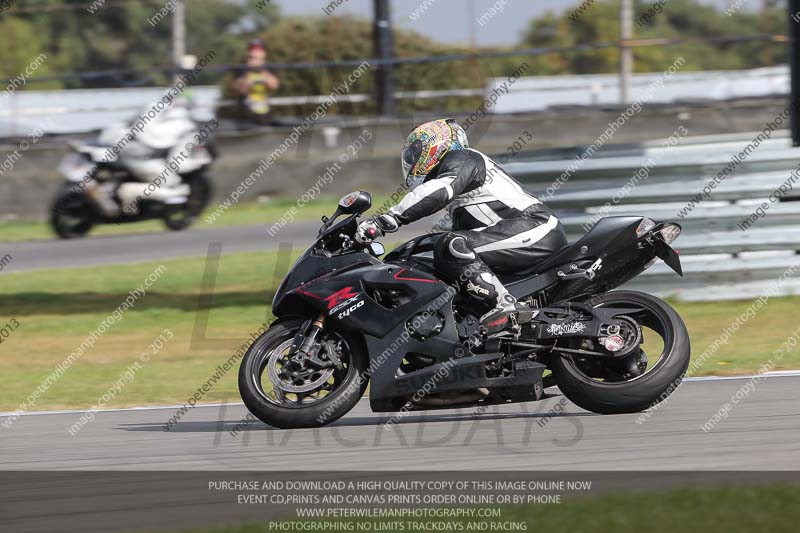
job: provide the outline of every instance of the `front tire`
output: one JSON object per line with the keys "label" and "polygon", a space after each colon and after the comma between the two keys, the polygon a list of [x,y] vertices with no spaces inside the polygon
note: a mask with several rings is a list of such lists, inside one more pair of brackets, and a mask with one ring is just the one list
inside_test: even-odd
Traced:
{"label": "front tire", "polygon": [[[242,360],[239,375],[239,388],[242,399],[250,412],[266,424],[283,429],[308,428],[320,427],[334,422],[353,408],[360,399],[368,384],[368,359],[366,351],[358,338],[339,332],[325,333],[340,340],[347,349],[341,358],[344,368],[337,377],[335,373],[318,388],[320,392],[312,391],[302,396],[282,390],[280,379],[277,386],[273,380],[275,375],[269,375],[275,367],[271,366],[272,358],[281,356],[278,350],[292,340],[306,321],[300,319],[275,323],[252,344]],[[305,397],[323,394],[308,404]],[[274,387],[272,391],[267,391],[265,385]]]}
{"label": "front tire", "polygon": [[551,364],[556,383],[564,395],[579,407],[599,414],[614,414],[639,412],[666,399],[680,384],[690,362],[690,340],[685,324],[676,311],[660,299],[648,294],[635,291],[613,291],[601,296],[594,306],[611,307],[624,307],[628,305],[644,308],[649,312],[648,328],[657,324],[663,326],[663,348],[661,356],[652,368],[648,369],[641,375],[622,381],[599,381],[587,375],[576,357],[569,355],[556,356]]}

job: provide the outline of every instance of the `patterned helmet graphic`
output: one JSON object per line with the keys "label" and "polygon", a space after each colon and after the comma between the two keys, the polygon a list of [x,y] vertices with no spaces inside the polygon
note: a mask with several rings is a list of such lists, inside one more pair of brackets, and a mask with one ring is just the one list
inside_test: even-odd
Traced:
{"label": "patterned helmet graphic", "polygon": [[409,134],[402,153],[402,166],[407,185],[412,189],[419,185],[427,174],[438,165],[447,153],[452,150],[461,150],[469,148],[466,131],[452,119],[439,119],[420,125]]}

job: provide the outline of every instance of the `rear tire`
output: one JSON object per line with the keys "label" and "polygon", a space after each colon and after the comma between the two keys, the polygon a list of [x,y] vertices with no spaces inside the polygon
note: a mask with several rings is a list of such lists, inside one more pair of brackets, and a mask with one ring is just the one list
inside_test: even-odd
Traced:
{"label": "rear tire", "polygon": [[264,359],[269,353],[288,339],[293,339],[305,321],[300,318],[274,324],[253,343],[241,361],[239,376],[239,388],[242,399],[251,413],[268,425],[284,429],[307,428],[320,427],[334,422],[352,409],[361,398],[368,385],[367,373],[368,365],[367,353],[359,339],[343,334],[350,349],[348,374],[341,385],[320,400],[308,406],[285,407],[272,402],[265,397],[258,382],[264,373]]}
{"label": "rear tire", "polygon": [[49,221],[54,232],[60,239],[71,239],[84,237],[94,225],[93,209],[89,204],[88,198],[81,192],[75,192],[73,184],[67,184],[62,188],[52,206]]}
{"label": "rear tire", "polygon": [[211,182],[205,174],[201,174],[189,180],[190,192],[187,202],[180,211],[164,217],[164,222],[168,229],[175,231],[180,231],[185,229],[192,225],[208,204],[210,200],[212,192]]}
{"label": "rear tire", "polygon": [[566,397],[581,408],[600,414],[614,414],[639,412],[666,399],[680,384],[690,362],[690,340],[685,324],[676,311],[660,299],[648,294],[635,291],[611,291],[600,298],[599,304],[610,303],[618,304],[626,302],[643,307],[669,326],[670,331],[669,338],[665,338],[662,358],[650,369],[642,375],[629,381],[613,382],[603,382],[593,379],[582,372],[574,362],[572,356],[561,355],[553,358],[552,369],[558,387]]}

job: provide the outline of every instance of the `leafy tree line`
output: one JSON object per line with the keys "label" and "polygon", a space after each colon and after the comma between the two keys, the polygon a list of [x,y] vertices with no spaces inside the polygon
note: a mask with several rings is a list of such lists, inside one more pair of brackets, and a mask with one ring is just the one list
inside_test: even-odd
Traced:
{"label": "leafy tree line", "polygon": [[[635,15],[634,38],[715,38],[738,35],[771,34],[786,34],[788,27],[786,1],[761,0],[764,7],[757,12],[739,10],[732,16],[713,6],[705,5],[696,0],[670,0],[655,2],[636,0],[634,4]],[[788,58],[788,44],[751,41],[734,44],[714,44],[693,42],[669,46],[638,47],[634,49],[635,67],[636,72],[659,72],[669,66],[678,55],[688,60],[682,70],[707,70],[746,69],[785,63]],[[569,46],[582,43],[617,41],[620,35],[619,0],[598,0],[572,21],[570,9],[560,16],[550,13],[532,21],[523,37],[524,44],[530,47],[551,46]],[[616,72],[619,65],[619,54],[617,48],[604,48],[599,50],[574,52],[556,56],[539,57],[535,61],[540,74],[587,74]],[[661,12],[653,9],[656,4],[661,4]]]}
{"label": "leafy tree line", "polygon": [[[167,16],[154,26],[148,20],[165,5],[164,0],[108,0],[92,14],[86,8],[87,0],[19,1],[0,16],[0,63],[4,77],[13,78],[43,50],[49,58],[35,77],[112,69],[141,69],[126,76],[74,79],[38,84],[34,88],[112,87],[128,84],[168,84],[168,76],[149,71],[150,67],[171,65],[171,16]],[[217,54],[213,63],[202,75],[197,83],[221,83],[228,88],[230,77],[213,69],[214,65],[243,63],[247,39],[261,36],[269,46],[271,63],[352,60],[373,57],[372,21],[348,16],[281,17],[278,7],[262,0],[187,0],[187,50],[199,56],[213,49]],[[402,65],[395,69],[398,91],[482,88],[490,77],[508,76],[524,61],[531,65],[524,75],[578,74],[616,72],[620,58],[616,47],[598,49],[530,57],[460,60],[455,62]],[[660,13],[652,12],[653,2],[635,1],[635,37],[715,37],[786,32],[786,1],[768,0],[759,12],[740,10],[733,16],[694,0],[666,0]],[[679,55],[687,60],[683,70],[752,68],[786,62],[788,45],[767,42],[749,42],[732,44],[692,43],[634,49],[635,69],[639,72],[661,72]],[[561,14],[549,13],[532,20],[516,47],[480,49],[488,52],[539,47],[560,47],[619,39],[619,0],[598,0],[579,16],[570,18],[571,9]],[[278,95],[327,94],[347,77],[353,68],[277,71],[282,83]],[[395,27],[395,52],[398,57],[470,53],[468,47],[439,43],[417,32]],[[400,111],[409,112],[435,107],[441,110],[465,109],[464,98],[403,101]],[[374,79],[372,72],[360,78],[350,92],[371,93]],[[340,106],[337,111],[351,113],[372,112],[370,103]]]}
{"label": "leafy tree line", "polygon": [[[36,77],[117,69],[139,69],[143,72],[120,76],[73,79],[36,85],[35,88],[67,88],[110,87],[134,84],[153,85],[166,83],[170,76],[147,71],[153,67],[169,67],[171,63],[171,15],[155,17],[167,4],[166,0],[96,0],[92,6],[91,0],[16,0],[0,17],[0,73],[9,79],[19,74],[32,59],[43,51],[49,59],[37,72]],[[224,0],[188,0],[186,12],[187,24],[187,50],[201,57],[211,50],[216,52],[215,64],[238,62],[244,44],[249,35],[258,34],[277,19],[278,10],[268,3],[262,9],[255,7],[259,0],[236,1]],[[209,71],[200,79],[200,83],[214,83],[220,79],[220,74]]]}

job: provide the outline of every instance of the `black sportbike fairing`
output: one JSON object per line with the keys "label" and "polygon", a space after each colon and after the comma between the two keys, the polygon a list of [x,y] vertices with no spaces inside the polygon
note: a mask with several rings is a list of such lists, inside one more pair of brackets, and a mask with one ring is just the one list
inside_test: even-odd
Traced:
{"label": "black sportbike fairing", "polygon": [[[569,356],[607,360],[638,349],[636,334],[628,331],[634,345],[619,353],[626,317],[643,313],[643,307],[602,307],[593,305],[590,298],[623,284],[643,271],[659,256],[680,275],[680,262],[669,244],[681,232],[677,224],[657,222],[641,217],[611,217],[600,220],[584,237],[560,250],[543,263],[504,278],[510,292],[533,307],[523,324],[514,324],[514,340],[483,338],[477,321],[481,310],[470,310],[453,288],[436,278],[432,263],[432,251],[438,235],[421,236],[400,246],[381,261],[377,258],[382,252],[354,242],[358,216],[370,206],[367,193],[353,193],[344,198],[332,220],[325,218],[316,243],[298,259],[274,297],[273,312],[279,318],[325,319],[325,328],[353,333],[363,339],[369,358],[370,400],[373,411],[392,411],[409,405],[409,398],[422,391],[429,396],[479,389],[500,392],[481,399],[482,404],[518,402],[540,399],[543,390],[542,377],[547,365],[518,354],[557,350]],[[584,349],[586,339],[603,340],[608,350]],[[430,409],[452,407],[452,403],[444,405],[414,403],[411,408]],[[341,214],[350,214],[343,221],[335,222]],[[516,346],[512,357],[510,345]]]}

